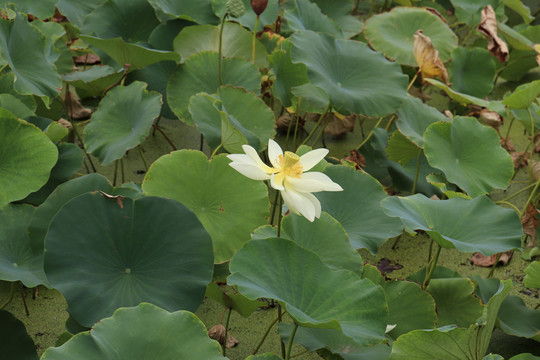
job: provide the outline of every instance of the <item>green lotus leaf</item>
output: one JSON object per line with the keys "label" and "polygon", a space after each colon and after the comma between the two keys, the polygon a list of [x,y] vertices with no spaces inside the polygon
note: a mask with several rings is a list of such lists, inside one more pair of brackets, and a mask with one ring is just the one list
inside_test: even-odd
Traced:
{"label": "green lotus leaf", "polygon": [[297,111],[303,111],[321,114],[324,114],[326,109],[330,103],[330,98],[328,94],[321,88],[314,85],[310,83],[307,83],[297,86],[291,88],[291,93],[297,98],[293,98],[294,105]]}
{"label": "green lotus leaf", "polygon": [[36,259],[32,256],[28,231],[28,227],[34,213],[34,207],[24,204],[19,205],[7,205],[0,208],[0,279],[6,281],[21,281],[26,286],[31,288],[46,282],[43,271],[36,271],[38,268],[35,263]]}
{"label": "green lotus leaf", "polygon": [[500,0],[478,0],[474,1],[464,0],[449,0],[455,10],[455,14],[460,22],[465,24],[471,27],[474,27],[480,23],[481,19],[481,12],[486,6],[491,5],[492,8],[497,10],[496,11],[497,18],[504,14],[504,6],[497,6],[500,4]]}
{"label": "green lotus leaf", "polygon": [[152,31],[159,23],[152,6],[145,0],[131,0],[127,2],[120,0],[107,0],[85,17],[84,24],[80,32],[86,35],[91,35],[103,39],[110,39],[119,37],[128,43],[143,43],[147,42],[149,36]]}
{"label": "green lotus leaf", "polygon": [[534,261],[525,269],[525,273],[527,274],[524,279],[524,282],[525,286],[532,288],[539,288],[540,290],[540,261]]}
{"label": "green lotus leaf", "polygon": [[533,102],[540,94],[540,80],[536,80],[519,86],[508,96],[502,101],[503,104],[513,109],[524,109],[529,107]]}
{"label": "green lotus leaf", "polygon": [[[203,51],[209,51],[218,52],[221,26],[205,25],[197,25],[184,28],[174,40],[174,50],[184,59]],[[222,50],[222,55],[229,58],[238,57],[250,62],[252,57],[252,33],[243,27],[235,23],[230,22],[226,22],[223,29]],[[255,64],[259,67],[267,67],[266,52],[265,48],[260,41],[256,41],[255,52]]]}
{"label": "green lotus leaf", "polygon": [[311,30],[315,32],[321,32],[329,34],[339,38],[343,38],[343,34],[337,23],[321,12],[318,6],[308,0],[295,0],[294,5],[295,5],[294,9],[284,11],[284,17],[285,21],[283,30],[293,32],[303,30]]}
{"label": "green lotus leaf", "polygon": [[[388,216],[399,217],[406,227],[413,230],[424,230],[440,245],[445,248],[455,248],[463,252],[480,252],[487,256],[506,251],[520,248],[522,232],[521,222],[515,211],[497,206],[485,196],[479,196],[471,200],[456,198],[445,200],[432,200],[421,194],[406,197],[389,197],[381,201],[381,206]],[[475,218],[474,223],[469,220]]]}
{"label": "green lotus leaf", "polygon": [[149,360],[170,359],[194,359],[217,360],[228,359],[222,356],[219,343],[209,338],[204,324],[193,314],[187,311],[178,311],[170,313],[154,305],[147,303],[142,303],[136,307],[118,309],[112,316],[102,320],[92,328],[90,332],[81,333],[73,337],[63,345],[56,348],[52,347],[46,350],[41,359],[46,360],[59,360],[78,359],[83,360],[106,359],[145,359]]}
{"label": "green lotus leaf", "polygon": [[314,0],[313,2],[318,5],[322,12],[334,20],[341,28],[346,38],[351,38],[361,33],[363,26],[362,22],[357,17],[352,15],[352,12],[355,7],[354,1],[348,0]]}
{"label": "green lotus leaf", "polygon": [[434,46],[439,52],[440,59],[444,62],[450,59],[452,51],[457,47],[457,37],[444,21],[439,17],[431,12],[423,8],[403,7],[396,7],[392,11],[371,17],[365,24],[364,29],[364,33],[371,46],[375,49],[382,52],[387,57],[403,65],[417,67],[418,65],[415,59],[413,49],[414,39],[414,35],[418,30],[422,30],[424,35],[429,36]]}
{"label": "green lotus leaf", "polygon": [[282,358],[272,353],[264,353],[266,354],[258,355],[251,355],[246,358],[246,360],[281,360]]}
{"label": "green lotus leaf", "polygon": [[146,195],[162,196],[176,200],[183,204],[196,214],[199,219],[211,236],[213,241],[215,263],[221,263],[227,261],[250,239],[251,232],[256,228],[266,223],[266,219],[269,215],[268,191],[263,182],[251,180],[238,173],[228,165],[230,161],[225,155],[219,155],[210,161],[202,152],[187,150],[180,150],[161,157],[153,164],[145,177],[142,187]]}
{"label": "green lotus leaf", "polygon": [[42,32],[30,23],[22,16],[22,15],[18,15],[14,21],[0,19],[0,62],[8,64],[15,76],[14,88],[19,93],[25,95],[36,95],[42,97],[46,106],[50,105],[51,99],[57,96],[62,85],[61,80],[54,65],[46,60],[46,39]]}
{"label": "green lotus leaf", "polygon": [[387,239],[395,236],[401,233],[403,228],[400,222],[385,215],[379,205],[380,201],[387,196],[379,182],[366,173],[346,166],[328,166],[324,172],[335,182],[339,184],[345,190],[338,192],[324,192],[316,193],[317,198],[321,201],[322,209],[339,221],[348,234],[350,241],[354,249],[365,248],[373,253],[377,253],[377,248]]}
{"label": "green lotus leaf", "polygon": [[[460,274],[455,271],[445,267],[437,265],[432,273],[431,279],[440,279],[463,278]],[[407,280],[410,280],[420,284],[424,281],[426,273],[426,268],[424,267],[415,273],[407,277]]]}
{"label": "green lotus leaf", "polygon": [[101,39],[96,37],[84,35],[80,35],[80,38],[86,42],[102,50],[110,56],[117,63],[122,67],[129,63],[129,72],[161,61],[171,60],[177,62],[181,60],[177,53],[170,51],[155,50],[140,45],[128,43],[119,37],[110,39]]}
{"label": "green lotus leaf", "polygon": [[150,0],[148,1],[154,8],[161,22],[177,18],[192,21],[201,24],[217,24],[219,20],[214,14],[212,10],[212,0],[206,0],[194,1],[190,0]]}
{"label": "green lotus leaf", "polygon": [[427,78],[425,81],[433,85],[442,90],[452,99],[463,105],[473,104],[479,106],[488,108],[490,110],[495,111],[500,113],[504,113],[505,111],[504,105],[499,101],[489,101],[485,100],[466,94],[460,93],[456,91],[444,84],[435,79],[431,79]]}
{"label": "green lotus leaf", "polygon": [[12,95],[7,93],[2,93],[0,96],[0,107],[10,112],[18,118],[23,119],[33,116],[36,114],[23,103],[23,102]]}
{"label": "green lotus leaf", "polygon": [[530,40],[527,36],[525,36],[520,32],[501,22],[498,22],[498,31],[502,34],[504,38],[510,45],[513,49],[521,51],[534,50],[534,42]]}
{"label": "green lotus leaf", "polygon": [[507,7],[513,10],[521,16],[526,24],[532,23],[530,22],[534,20],[534,18],[531,14],[530,8],[527,6],[523,4],[521,0],[502,0],[503,4]]}
{"label": "green lotus leaf", "polygon": [[[47,199],[46,201],[37,208],[30,222],[28,229],[31,245],[32,255],[34,258],[32,271],[43,274],[40,277],[45,278],[43,262],[44,250],[44,242],[48,227],[53,218],[62,207],[73,198],[88,192],[95,191],[103,191],[107,193],[112,193],[112,186],[106,178],[99,174],[95,173],[76,178],[58,186]],[[48,286],[48,282],[43,283]]]}
{"label": "green lotus leaf", "polygon": [[437,322],[437,314],[440,315],[438,307],[436,314],[435,307],[435,302],[432,296],[421,289],[420,285],[407,281],[390,281],[382,284],[386,294],[389,308],[389,317],[387,321],[389,325],[397,325],[394,329],[389,332],[389,335],[396,338],[413,330],[418,329],[427,329],[434,328]]}
{"label": "green lotus leaf", "polygon": [[[306,65],[299,63],[292,63],[290,49],[292,44],[286,40],[281,44],[282,49],[276,49],[268,58],[272,72],[274,73],[275,77],[272,87],[274,95],[280,100],[284,107],[288,107],[292,105],[292,88],[308,83],[307,70]],[[328,95],[325,95],[327,99],[323,106],[324,108],[328,103]]]}
{"label": "green lotus leaf", "polygon": [[11,94],[19,100],[29,109],[35,113],[37,107],[36,102],[33,96],[29,95],[22,95],[17,92],[14,88],[15,74],[11,72],[0,75],[0,94]]}
{"label": "green lotus leaf", "polygon": [[[210,237],[192,212],[182,205],[173,200],[154,197],[146,197],[134,201],[128,198],[110,197],[97,192],[84,194],[73,199],[63,206],[50,223],[45,242],[44,268],[51,285],[62,293],[67,301],[71,315],[82,325],[88,327],[103,318],[110,315],[119,307],[136,305],[147,301],[169,310],[195,310],[202,302],[206,288],[212,277],[213,269],[213,260]],[[81,226],[80,218],[87,218]]]}
{"label": "green lotus leaf", "polygon": [[20,12],[33,15],[39,18],[44,19],[51,17],[54,13],[56,2],[59,0],[43,0],[39,1],[27,0],[17,0],[16,2],[13,0],[0,0],[0,8],[5,8],[11,4],[15,4],[15,9]]}
{"label": "green lotus leaf", "polygon": [[0,206],[16,200],[24,199],[29,194],[39,189],[47,182],[51,171],[58,159],[58,151],[56,147],[44,133],[36,127],[16,118],[6,110],[0,108],[0,161],[2,165],[0,169]]}
{"label": "green lotus leaf", "polygon": [[63,15],[67,17],[70,23],[80,29],[83,25],[85,17],[102,4],[104,0],[58,0],[57,8]]}
{"label": "green lotus leaf", "polygon": [[500,146],[499,137],[496,131],[492,128],[481,124],[474,118],[463,117],[457,116],[451,122],[433,123],[426,131],[424,135],[425,143],[424,150],[430,165],[443,171],[449,181],[463,189],[472,197],[489,193],[495,188],[505,189],[509,184],[514,172],[513,161],[507,151]]}
{"label": "green lotus leaf", "polygon": [[[65,28],[61,25],[55,22],[50,21],[46,22],[40,21],[35,21],[31,23],[38,28],[46,37],[46,44],[45,53],[47,58],[50,63],[55,63],[59,58],[61,53],[61,49],[67,48],[65,42],[61,39],[66,33]],[[72,66],[73,62],[70,54],[69,58]]]}
{"label": "green lotus leaf", "polygon": [[233,126],[227,117],[226,113],[220,111],[219,113],[221,120],[221,144],[225,150],[231,153],[241,153],[243,150],[242,146],[248,144],[247,138],[237,129]]}
{"label": "green lotus leaf", "polygon": [[398,162],[402,165],[406,165],[410,161],[413,159],[417,159],[421,154],[422,150],[414,143],[410,140],[398,130],[393,132],[388,142],[388,147],[386,148],[386,152],[390,160]]}
{"label": "green lotus leaf", "polygon": [[[497,315],[498,319],[497,326],[510,335],[535,339],[536,341],[540,341],[540,311],[529,309],[521,298],[516,296],[508,296],[503,302]],[[476,291],[477,295],[481,298],[484,303],[487,303],[491,297],[495,294],[500,285],[500,280],[491,278],[489,279],[484,279],[479,276],[475,276],[471,279],[476,282],[477,286]]]}
{"label": "green lotus leaf", "polygon": [[[226,86],[219,88],[216,96],[209,96],[205,94],[198,94],[191,97],[189,109],[192,118],[199,130],[204,136],[209,145],[213,148],[217,148],[222,142],[222,116],[224,116],[233,128],[238,130],[247,140],[250,145],[259,151],[264,150],[267,146],[269,138],[273,138],[275,134],[275,126],[274,115],[271,109],[257,96],[253,93],[244,91],[244,89]],[[256,117],[252,116],[257,113]]]}
{"label": "green lotus leaf", "polygon": [[296,244],[317,254],[326,265],[332,269],[338,270],[345,269],[352,271],[358,275],[362,275],[362,258],[353,248],[350,243],[346,232],[340,223],[323,211],[320,218],[312,222],[299,215],[293,214],[284,217],[282,221],[282,236],[295,242]]}
{"label": "green lotus leaf", "polygon": [[297,32],[290,38],[293,45],[291,53],[293,62],[306,64],[308,71],[308,77],[313,84],[322,88],[330,95],[334,109],[342,114],[357,113],[369,116],[379,116],[394,112],[399,107],[406,97],[407,77],[402,73],[398,64],[390,62],[381,54],[373,52],[366,44],[357,41],[336,39],[326,34],[319,34],[306,30]]}
{"label": "green lotus leaf", "polygon": [[99,108],[92,115],[90,124],[86,126],[84,132],[86,150],[97,157],[102,164],[106,166],[114,161],[123,157],[126,151],[139,145],[146,139],[152,126],[154,120],[159,116],[161,108],[161,94],[146,91],[146,84],[141,82],[135,82],[127,86],[120,86],[113,89],[106,95],[100,103]]}
{"label": "green lotus leaf", "polygon": [[226,291],[216,283],[212,282],[207,287],[205,297],[217,301],[225,307],[230,308],[236,311],[245,318],[249,317],[253,312],[262,307],[268,305],[265,301],[257,300],[251,300],[239,293],[237,289],[229,286]]}
{"label": "green lotus leaf", "polygon": [[[68,143],[62,143],[57,145],[58,149],[58,161],[52,169],[47,183],[36,192],[32,193],[23,200],[26,202],[35,205],[41,204],[56,188],[59,185],[69,180],[73,174],[79,170],[83,164],[83,152],[76,144]],[[62,127],[62,129],[66,129],[61,125],[57,125]]]}
{"label": "green lotus leaf", "polygon": [[[188,110],[190,98],[194,95],[200,92],[204,92],[208,94],[215,94],[220,86],[218,67],[219,61],[218,53],[212,52],[202,52],[191,56],[182,64],[178,66],[171,76],[167,88],[167,99],[170,106],[174,113],[183,121],[189,125],[194,125]],[[261,84],[261,75],[255,65],[242,59],[222,59],[222,68],[223,84],[243,88],[249,92],[259,93]]]}
{"label": "green lotus leaf", "polygon": [[[299,326],[295,335],[294,342],[299,343],[310,351],[315,351],[322,356],[320,350],[328,349],[334,354],[339,356],[339,358],[333,357],[324,357],[329,359],[358,360],[387,360],[392,347],[387,344],[379,344],[367,347],[361,345],[357,343],[351,338],[345,335],[340,330],[317,328],[310,328]],[[290,336],[293,326],[289,324],[281,323],[278,329],[279,333],[284,341],[287,342]]]}
{"label": "green lotus leaf", "polygon": [[419,147],[424,148],[424,140],[423,136],[426,129],[433,123],[439,121],[451,121],[436,109],[423,103],[420,99],[414,97],[408,96],[400,108],[396,112],[399,118],[396,124],[400,132]]}
{"label": "green lotus leaf", "polygon": [[458,47],[452,53],[452,61],[449,66],[448,70],[453,89],[458,92],[468,94],[480,98],[486,97],[491,92],[493,88],[496,66],[495,59],[488,50],[480,48],[472,48]]}
{"label": "green lotus leaf", "polygon": [[528,353],[525,353],[521,354],[514,356],[508,360],[540,360],[540,357],[532,355],[533,354]]}
{"label": "green lotus leaf", "polygon": [[501,285],[494,296],[489,301],[485,307],[481,316],[475,324],[471,325],[468,329],[452,326],[448,326],[433,330],[415,330],[399,337],[393,344],[392,352],[388,360],[448,360],[449,358],[462,359],[478,359],[484,356],[487,350],[491,336],[501,304],[508,295],[512,286],[511,280],[505,280]]}
{"label": "green lotus leaf", "polygon": [[[278,16],[279,2],[270,0],[264,12],[260,14],[260,19],[256,31],[258,32],[263,30],[264,26],[273,24],[276,20]],[[256,14],[251,10],[250,0],[241,0],[246,10],[243,15],[237,18],[234,18],[234,21],[251,30],[251,31],[255,31],[255,25],[257,21]],[[212,7],[214,12],[219,18],[223,18],[226,11],[227,0],[212,0]]]}
{"label": "green lotus leaf", "polygon": [[384,332],[386,327],[387,309],[383,290],[366,279],[362,279],[357,275],[349,271],[333,271],[325,265],[316,254],[297,245],[293,241],[277,238],[250,241],[233,257],[230,263],[231,274],[227,279],[228,284],[237,285],[240,292],[251,299],[265,297],[278,300],[296,322],[302,326],[340,330],[345,334],[364,346],[385,342]]}
{"label": "green lotus leaf", "polygon": [[69,84],[75,87],[78,91],[82,90],[86,96],[101,96],[107,88],[118,82],[122,78],[124,71],[122,70],[116,70],[107,65],[100,65],[98,66],[93,66],[86,70],[73,72],[62,76],[62,79]]}
{"label": "green lotus leaf", "polygon": [[496,354],[489,354],[482,358],[482,360],[503,360],[505,359],[501,356]]}
{"label": "green lotus leaf", "polygon": [[469,278],[449,278],[447,279],[432,279],[429,284],[426,290],[432,295],[437,305],[437,313],[438,317],[437,326],[442,327],[448,325],[457,325],[461,327],[467,327],[472,324],[482,315],[483,307],[482,302],[474,296],[474,284]]}
{"label": "green lotus leaf", "polygon": [[13,315],[5,310],[0,310],[0,353],[4,359],[31,360],[37,360],[38,358],[35,345],[32,339],[26,331],[24,324]]}

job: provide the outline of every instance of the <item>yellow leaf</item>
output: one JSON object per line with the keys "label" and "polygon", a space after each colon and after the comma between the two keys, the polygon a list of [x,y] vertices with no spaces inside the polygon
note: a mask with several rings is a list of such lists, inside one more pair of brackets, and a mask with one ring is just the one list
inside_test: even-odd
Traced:
{"label": "yellow leaf", "polygon": [[423,78],[435,78],[435,76],[439,76],[447,85],[450,85],[448,79],[448,73],[445,67],[439,57],[438,52],[433,45],[430,38],[423,34],[422,30],[418,30],[414,36],[414,45],[413,49],[415,58],[420,68]]}

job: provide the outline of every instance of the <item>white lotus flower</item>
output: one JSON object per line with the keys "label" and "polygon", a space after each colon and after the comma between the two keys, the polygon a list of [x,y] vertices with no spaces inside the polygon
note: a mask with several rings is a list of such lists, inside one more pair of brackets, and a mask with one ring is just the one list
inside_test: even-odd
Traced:
{"label": "white lotus flower", "polygon": [[256,150],[248,145],[243,145],[244,154],[233,154],[227,156],[232,161],[229,165],[245,176],[254,180],[269,180],[272,188],[279,190],[285,203],[290,210],[305,217],[312,222],[321,215],[321,206],[319,200],[310,193],[324,191],[343,191],[342,187],[333,181],[326,175],[320,172],[305,172],[316,166],[330,151],[326,149],[317,149],[300,156],[288,151],[284,153],[276,142],[270,139],[268,146],[268,154],[272,167],[265,164],[260,158]]}

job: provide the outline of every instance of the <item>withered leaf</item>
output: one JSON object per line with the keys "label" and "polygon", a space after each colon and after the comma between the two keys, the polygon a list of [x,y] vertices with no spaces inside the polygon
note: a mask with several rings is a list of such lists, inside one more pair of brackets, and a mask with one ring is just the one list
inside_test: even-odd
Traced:
{"label": "withered leaf", "polygon": [[530,154],[529,152],[523,153],[525,152],[512,152],[510,154],[514,163],[514,167],[515,169],[528,166],[529,156],[530,158]]}
{"label": "withered leaf", "polygon": [[486,108],[480,111],[478,115],[478,120],[485,125],[489,126],[493,128],[498,131],[500,127],[503,123],[503,117],[498,113],[494,111],[491,111]]}
{"label": "withered leaf", "polygon": [[534,181],[538,181],[540,178],[540,162],[534,161],[534,159],[531,167],[532,169],[532,174]]}
{"label": "withered leaf", "polygon": [[90,118],[92,111],[91,109],[83,107],[78,98],[72,92],[68,91],[63,97],[63,99],[69,111],[69,115],[72,119],[77,120],[81,120]]}
{"label": "withered leaf", "polygon": [[390,260],[386,258],[382,258],[378,263],[377,265],[377,269],[383,274],[390,273],[396,270],[403,268],[403,266],[399,264],[392,265],[392,264]]}
{"label": "withered leaf", "polygon": [[356,115],[352,114],[344,117],[340,116],[334,114],[330,119],[330,121],[326,127],[324,131],[327,134],[334,136],[335,138],[339,138],[343,136],[347,132],[353,132],[356,120]]}
{"label": "withered leaf", "polygon": [[495,13],[490,4],[483,9],[481,14],[482,16],[481,21],[477,29],[486,36],[488,42],[487,49],[501,62],[507,61],[509,56],[509,52],[507,44],[498,36],[498,27],[496,18]]}
{"label": "withered leaf", "polygon": [[450,87],[448,73],[445,67],[439,57],[439,53],[432,44],[431,39],[423,34],[422,30],[418,30],[414,36],[414,42],[413,49],[415,58],[420,68],[423,79],[428,78],[435,78],[435,76],[439,76]]}
{"label": "withered leaf", "polygon": [[[225,341],[225,327],[221,324],[217,324],[209,329],[208,332],[208,336],[212,339],[216,340],[222,345],[224,345]],[[231,332],[227,332],[227,337],[226,346],[227,348],[231,348],[235,346],[240,342],[229,333]]]}
{"label": "withered leaf", "polygon": [[540,212],[533,203],[529,203],[527,207],[526,211],[521,220],[522,226],[523,226],[523,230],[526,235],[529,235],[530,239],[528,246],[533,246],[534,242],[536,238],[536,230],[540,221],[535,217]]}
{"label": "withered leaf", "polygon": [[72,123],[67,120],[63,118],[60,118],[57,122],[65,128],[69,130],[72,130],[73,128]]}
{"label": "withered leaf", "polygon": [[540,44],[536,44],[535,43],[534,48],[537,54],[536,59],[537,62],[540,67]]}
{"label": "withered leaf", "polygon": [[[476,251],[470,259],[470,262],[474,265],[485,267],[490,267],[494,265],[497,259],[498,253],[490,256],[486,256]],[[501,264],[505,267],[513,255],[513,251],[508,251],[500,254],[499,260],[497,264]]]}
{"label": "withered leaf", "polygon": [[357,150],[350,150],[350,155],[340,160],[344,161],[348,161],[354,163],[357,170],[359,170],[365,167],[366,165],[366,161],[364,155],[359,153]]}
{"label": "withered leaf", "polygon": [[289,128],[290,123],[293,127],[294,125],[295,124],[291,124],[292,119],[292,115],[288,112],[284,112],[283,115],[279,116],[276,120],[276,125],[278,130],[283,131],[287,131]]}
{"label": "withered leaf", "polygon": [[501,138],[500,141],[500,145],[505,149],[510,152],[515,151],[515,148],[513,144],[510,140],[509,138]]}
{"label": "withered leaf", "polygon": [[95,54],[91,53],[87,53],[87,54],[79,56],[73,57],[75,64],[80,65],[90,65],[101,64],[101,60],[99,56]]}

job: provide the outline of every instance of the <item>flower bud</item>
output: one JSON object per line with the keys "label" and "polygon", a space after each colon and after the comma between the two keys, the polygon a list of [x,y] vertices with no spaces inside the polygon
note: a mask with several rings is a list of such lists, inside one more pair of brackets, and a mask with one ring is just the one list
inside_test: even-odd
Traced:
{"label": "flower bud", "polygon": [[268,0],[250,0],[251,6],[256,15],[258,16],[262,13],[263,13],[267,6],[268,2]]}

